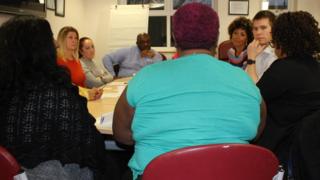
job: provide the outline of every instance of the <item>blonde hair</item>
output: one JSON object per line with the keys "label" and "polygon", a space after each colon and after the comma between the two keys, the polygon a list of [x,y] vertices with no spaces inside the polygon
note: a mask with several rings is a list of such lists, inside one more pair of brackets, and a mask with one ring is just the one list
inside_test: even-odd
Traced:
{"label": "blonde hair", "polygon": [[[65,54],[66,50],[66,38],[68,33],[71,32],[75,32],[77,36],[78,42],[79,44],[79,34],[77,30],[73,27],[69,26],[65,26],[59,31],[57,39],[57,43],[58,47],[57,50],[57,54],[58,58],[60,58],[64,60],[66,60]],[[75,51],[73,53],[74,58],[77,59],[78,59],[78,44],[77,47]]]}

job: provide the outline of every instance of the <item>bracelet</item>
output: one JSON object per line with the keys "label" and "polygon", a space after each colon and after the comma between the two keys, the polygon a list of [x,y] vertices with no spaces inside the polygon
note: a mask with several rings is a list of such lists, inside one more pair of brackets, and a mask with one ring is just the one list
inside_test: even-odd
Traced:
{"label": "bracelet", "polygon": [[255,64],[255,60],[249,59],[246,60],[248,65],[253,64]]}

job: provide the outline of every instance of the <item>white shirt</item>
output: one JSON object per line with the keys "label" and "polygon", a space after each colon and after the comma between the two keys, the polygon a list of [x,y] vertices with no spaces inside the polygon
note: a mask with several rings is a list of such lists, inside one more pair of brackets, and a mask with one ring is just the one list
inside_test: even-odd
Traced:
{"label": "white shirt", "polygon": [[256,58],[256,70],[258,78],[259,80],[263,74],[269,67],[277,58],[277,57],[274,52],[274,49],[269,46],[263,50]]}

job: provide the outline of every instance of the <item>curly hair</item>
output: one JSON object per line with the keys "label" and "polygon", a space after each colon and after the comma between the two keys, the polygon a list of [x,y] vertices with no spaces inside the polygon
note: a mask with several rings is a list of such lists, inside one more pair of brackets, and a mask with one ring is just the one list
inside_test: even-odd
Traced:
{"label": "curly hair", "polygon": [[199,3],[189,3],[184,5],[178,9],[175,13],[173,17],[173,33],[176,43],[176,47],[183,50],[192,49],[207,49],[209,50],[214,49],[217,45],[219,34],[219,18],[217,13],[210,7],[206,5]]}
{"label": "curly hair", "polygon": [[297,12],[289,12],[278,15],[280,16],[274,21],[272,32],[273,42],[276,48],[281,48],[282,52],[286,54],[287,56],[296,57],[314,56],[320,52],[320,30],[318,26],[318,23],[310,13],[302,11]]}
{"label": "curly hair", "polygon": [[2,92],[1,97],[4,97],[9,94],[13,90],[22,91],[27,85],[31,86],[35,83],[40,82],[49,82],[63,86],[71,86],[71,81],[67,71],[56,64],[56,53],[53,36],[50,25],[46,19],[29,15],[27,16],[16,16],[4,23],[0,28],[0,88]]}
{"label": "curly hair", "polygon": [[231,23],[228,27],[228,32],[231,40],[233,32],[237,29],[242,29],[246,32],[247,38],[247,43],[250,43],[253,39],[252,26],[252,22],[248,19],[244,17],[241,17],[237,18],[233,21]]}

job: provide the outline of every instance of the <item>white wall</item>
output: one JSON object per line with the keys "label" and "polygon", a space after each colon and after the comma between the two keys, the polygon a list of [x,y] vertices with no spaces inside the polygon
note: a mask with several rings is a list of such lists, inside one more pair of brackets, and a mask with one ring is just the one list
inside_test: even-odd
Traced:
{"label": "white wall", "polygon": [[[96,46],[96,59],[99,63],[104,54],[108,51],[107,47],[108,35],[107,28],[109,24],[110,12],[110,6],[116,3],[116,0],[65,0],[65,17],[59,17],[54,15],[54,11],[47,10],[47,18],[50,23],[55,37],[56,37],[59,30],[64,26],[72,26],[79,30],[80,37],[85,36],[92,38]],[[229,0],[218,0],[217,6],[218,12],[220,19],[220,34],[219,43],[229,38],[227,31],[227,28],[230,22],[238,16],[228,15],[228,4]],[[309,11],[320,22],[320,0],[297,0],[296,6],[298,10],[302,10]],[[249,0],[249,14],[247,17],[251,19],[261,8],[261,0]],[[5,14],[0,14],[0,24],[5,21],[12,16]],[[166,53],[167,57],[171,57],[171,54]]]}
{"label": "white wall", "polygon": [[[240,16],[236,15],[228,15],[228,4],[229,0],[218,0],[218,13],[220,20],[220,33],[219,42],[225,41],[225,40],[229,39],[229,36],[227,31],[229,24],[236,18]],[[252,19],[255,14],[261,9],[260,0],[254,0],[249,1],[249,15],[244,17],[246,17]]]}
{"label": "white wall", "polygon": [[54,38],[57,38],[58,33],[61,28],[65,26],[72,26],[78,30],[81,35],[81,33],[83,22],[83,17],[84,7],[82,1],[76,0],[66,0],[65,3],[65,15],[64,17],[56,16],[53,10],[47,10],[47,14],[46,18],[50,23],[54,36]]}
{"label": "white wall", "polygon": [[310,12],[320,24],[320,0],[298,0],[297,3],[297,10],[302,10]]}
{"label": "white wall", "polygon": [[116,2],[116,0],[80,0],[66,0],[65,3],[65,17],[61,17],[55,16],[54,11],[48,10],[46,19],[50,22],[53,32],[56,38],[59,31],[62,27],[67,26],[73,26],[78,30],[80,38],[84,36],[90,37],[94,41],[96,49],[96,55],[95,60],[99,63],[102,58],[107,51],[107,34],[106,30],[108,26],[109,20],[110,6]]}

